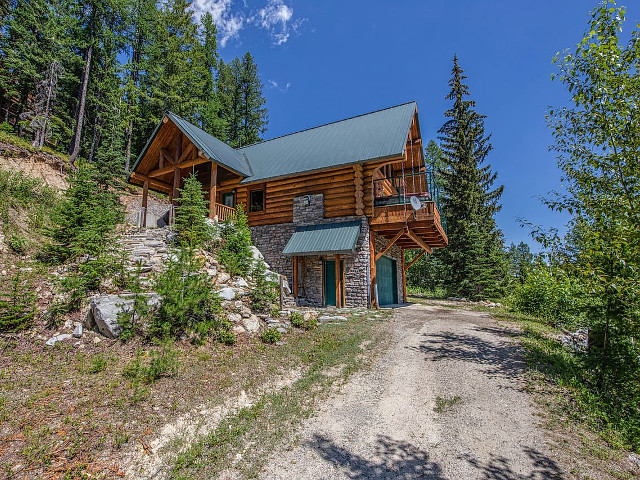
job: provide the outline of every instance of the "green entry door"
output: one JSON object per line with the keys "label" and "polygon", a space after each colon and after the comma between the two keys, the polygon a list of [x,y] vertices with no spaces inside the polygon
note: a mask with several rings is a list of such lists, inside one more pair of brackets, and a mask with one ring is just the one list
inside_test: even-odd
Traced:
{"label": "green entry door", "polygon": [[396,261],[386,256],[382,256],[376,262],[376,279],[379,304],[382,305],[394,304],[398,303],[397,274],[397,268]]}
{"label": "green entry door", "polygon": [[[336,262],[333,260],[326,260],[324,263],[324,292],[325,306],[336,306]],[[343,269],[345,264],[341,260],[341,269]],[[339,273],[342,275],[342,272]]]}

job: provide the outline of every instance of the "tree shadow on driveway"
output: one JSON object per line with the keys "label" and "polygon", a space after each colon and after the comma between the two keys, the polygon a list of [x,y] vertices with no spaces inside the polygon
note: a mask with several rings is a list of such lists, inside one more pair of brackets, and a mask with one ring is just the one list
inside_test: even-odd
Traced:
{"label": "tree shadow on driveway", "polygon": [[558,464],[554,461],[535,449],[527,447],[523,450],[531,461],[531,471],[527,474],[521,474],[513,471],[507,459],[501,456],[493,456],[485,466],[481,462],[467,454],[460,457],[478,470],[479,475],[477,478],[484,480],[560,480],[564,477]]}
{"label": "tree shadow on driveway", "polygon": [[379,435],[374,450],[374,458],[369,459],[335,444],[331,439],[323,435],[316,434],[313,439],[308,442],[309,446],[317,451],[322,458],[339,468],[346,478],[357,479],[420,479],[445,480],[440,465],[435,462],[429,460],[429,454],[408,442],[395,440],[387,436]]}
{"label": "tree shadow on driveway", "polygon": [[453,360],[467,362],[484,366],[483,373],[490,377],[500,377],[515,380],[521,379],[526,365],[525,359],[521,347],[517,343],[511,342],[504,338],[512,336],[508,331],[475,327],[476,331],[494,334],[497,338],[492,341],[485,340],[476,335],[463,333],[444,332],[429,334],[424,334],[425,339],[418,346],[409,346],[408,349],[414,350],[424,353],[426,361]]}

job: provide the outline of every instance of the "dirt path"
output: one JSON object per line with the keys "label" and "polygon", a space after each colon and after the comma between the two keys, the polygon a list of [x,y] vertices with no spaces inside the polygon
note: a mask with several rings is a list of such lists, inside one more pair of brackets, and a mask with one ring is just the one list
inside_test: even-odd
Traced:
{"label": "dirt path", "polygon": [[515,338],[516,333],[498,324],[488,314],[433,306],[413,305],[399,310],[394,317],[392,346],[377,360],[371,370],[357,375],[335,396],[322,406],[316,417],[309,420],[302,429],[297,446],[292,450],[274,453],[261,478],[270,479],[381,479],[385,478],[472,479],[541,479],[564,478],[560,468],[551,457],[529,396],[523,389],[524,355]]}

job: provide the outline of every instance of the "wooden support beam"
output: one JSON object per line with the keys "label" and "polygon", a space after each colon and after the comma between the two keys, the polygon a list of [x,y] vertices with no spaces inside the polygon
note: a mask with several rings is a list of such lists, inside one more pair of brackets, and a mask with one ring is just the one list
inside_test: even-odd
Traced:
{"label": "wooden support beam", "polygon": [[426,250],[422,250],[418,255],[405,266],[405,270],[407,270],[416,262],[427,252]]}
{"label": "wooden support beam", "polygon": [[147,216],[148,194],[149,181],[144,181],[143,185],[142,206],[142,227],[146,229]]}
{"label": "wooden support beam", "polygon": [[379,252],[375,255],[375,259],[376,261],[394,245],[397,240],[405,234],[406,233],[402,230],[401,229],[394,237],[383,250]]}
{"label": "wooden support beam", "polygon": [[[195,148],[193,144],[191,143],[190,143],[187,148],[186,148],[178,159],[177,163],[180,164],[185,161],[190,156],[192,152]],[[196,158],[199,155],[195,155]]]}
{"label": "wooden support beam", "polygon": [[218,164],[211,162],[211,177],[209,191],[209,216],[212,220],[216,215],[216,192],[217,184]]}
{"label": "wooden support beam", "polygon": [[173,156],[166,148],[161,148],[160,150],[160,154],[168,164],[173,164],[175,163]]}
{"label": "wooden support beam", "polygon": [[136,180],[141,182],[148,181],[150,186],[154,189],[158,190],[164,193],[171,193],[171,185],[165,183],[158,180],[152,179],[143,174],[135,172],[131,172],[131,179]]}
{"label": "wooden support beam", "polygon": [[375,242],[374,238],[375,232],[371,231],[369,233],[370,263],[370,283],[371,293],[370,291],[371,299],[371,306],[374,307],[379,308],[376,301],[375,290],[376,292],[376,274],[375,251]]}
{"label": "wooden support beam", "polygon": [[204,163],[210,160],[204,157],[197,157],[190,160],[185,161],[165,167],[150,171],[147,175],[152,178],[164,175],[169,173],[173,171],[177,168],[181,169]]}
{"label": "wooden support beam", "polygon": [[178,191],[180,184],[180,168],[175,166],[174,170],[173,183],[172,193],[172,197],[173,201],[175,201],[179,195],[179,191]]}
{"label": "wooden support beam", "polygon": [[340,259],[340,255],[336,254],[335,257],[335,285],[336,293],[336,307],[341,307],[341,278]]}
{"label": "wooden support beam", "polygon": [[293,256],[293,295],[296,300],[298,297],[298,256]]}
{"label": "wooden support beam", "polygon": [[407,228],[406,233],[406,235],[423,249],[427,251],[427,253],[433,253],[432,248],[428,245],[418,236],[414,233],[411,229]]}
{"label": "wooden support beam", "polygon": [[407,301],[407,292],[406,277],[405,256],[405,249],[402,249],[402,282],[403,302],[406,303]]}
{"label": "wooden support beam", "polygon": [[174,157],[174,162],[172,163],[179,163],[179,159],[181,158],[182,154],[182,143],[183,135],[181,131],[178,131],[177,139],[177,143],[175,153],[173,159]]}

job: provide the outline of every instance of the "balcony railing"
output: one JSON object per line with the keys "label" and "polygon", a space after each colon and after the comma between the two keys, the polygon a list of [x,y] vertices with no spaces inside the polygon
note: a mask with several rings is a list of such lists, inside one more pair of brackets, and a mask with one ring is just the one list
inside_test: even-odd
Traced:
{"label": "balcony railing", "polygon": [[216,213],[219,221],[226,221],[234,217],[235,211],[234,207],[229,207],[225,205],[216,203],[215,205]]}
{"label": "balcony railing", "polygon": [[441,190],[434,177],[433,172],[428,172],[411,173],[407,173],[403,176],[397,176],[374,180],[374,206],[378,207],[383,206],[409,204],[411,197],[416,197],[423,203],[430,202],[434,202],[440,215],[440,222],[446,234],[447,231],[447,224],[446,217],[442,214],[440,202]]}

